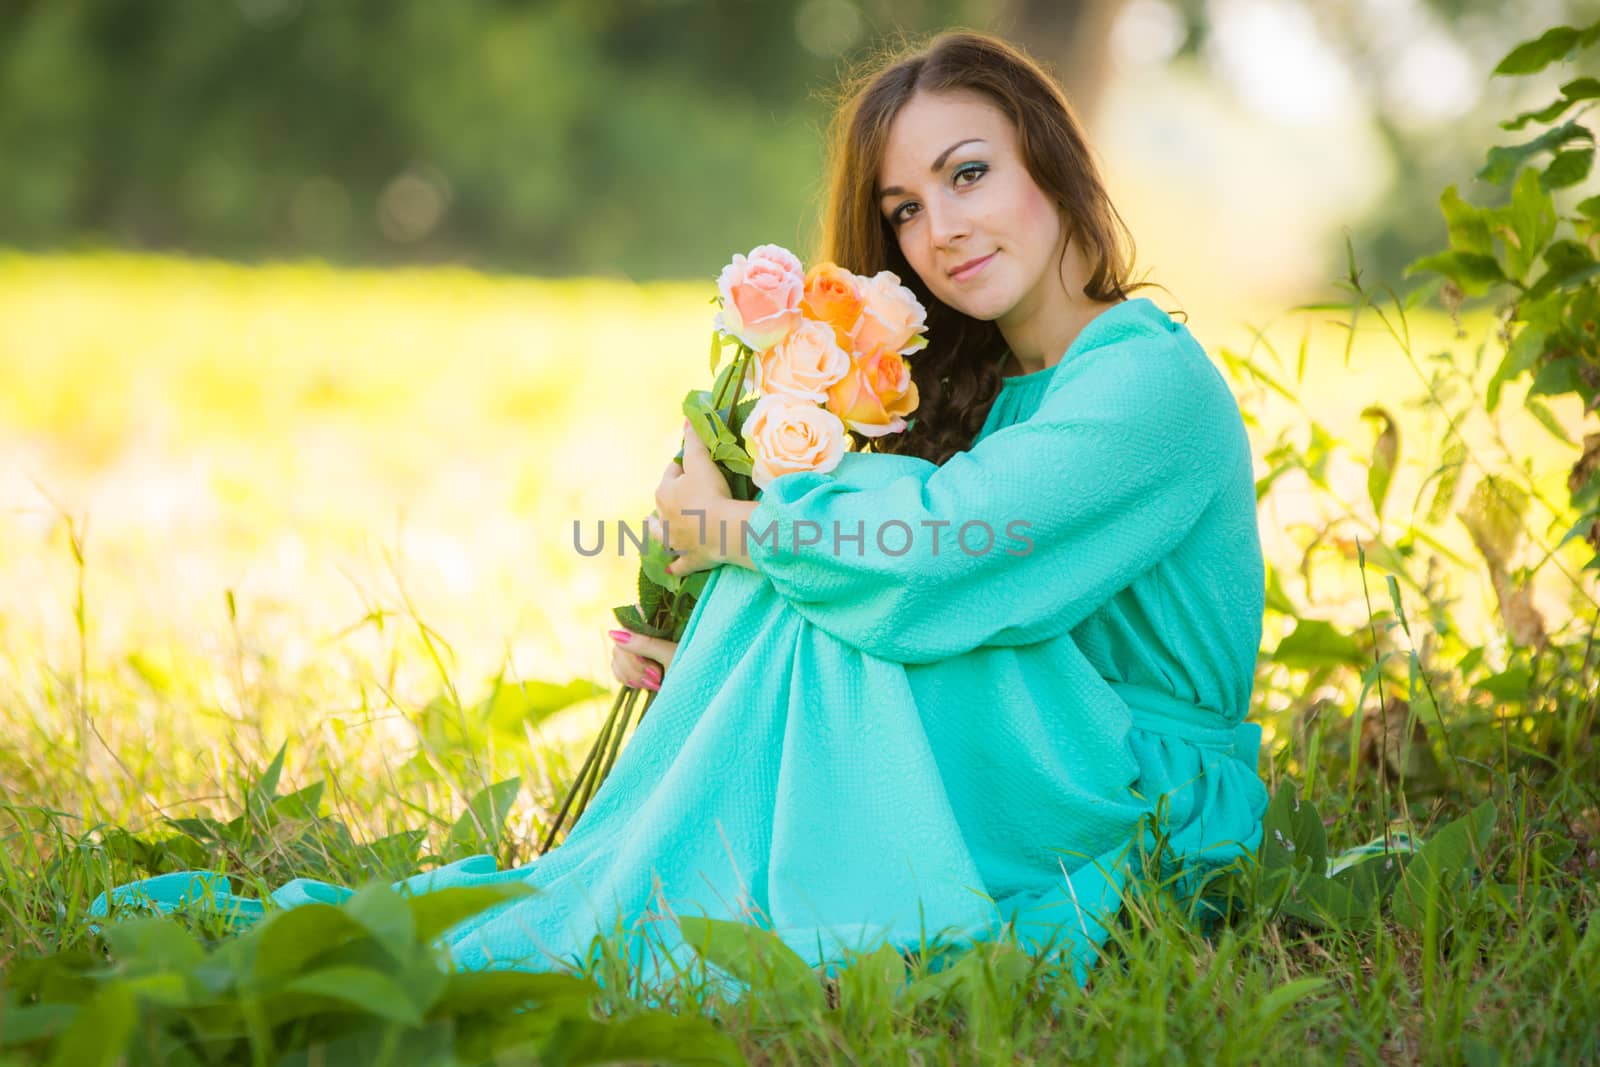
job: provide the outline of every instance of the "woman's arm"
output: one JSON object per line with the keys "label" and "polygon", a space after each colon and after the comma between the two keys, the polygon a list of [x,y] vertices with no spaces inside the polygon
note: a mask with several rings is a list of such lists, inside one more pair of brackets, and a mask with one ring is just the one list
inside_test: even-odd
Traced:
{"label": "woman's arm", "polygon": [[1171,552],[1188,536],[1223,484],[1249,468],[1249,446],[1236,403],[1224,380],[1193,339],[1140,337],[1083,351],[1057,373],[1036,416],[996,432],[940,466],[904,457],[848,455],[832,474],[794,473],[775,479],[745,517],[751,533],[741,540],[752,564],[795,609],[819,627],[878,657],[910,663],[935,661],[987,644],[1027,644],[1065,632]]}

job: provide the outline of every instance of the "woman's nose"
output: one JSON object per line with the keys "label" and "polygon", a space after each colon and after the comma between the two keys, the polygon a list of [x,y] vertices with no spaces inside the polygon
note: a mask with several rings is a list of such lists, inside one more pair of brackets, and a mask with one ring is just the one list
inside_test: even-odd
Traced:
{"label": "woman's nose", "polygon": [[948,247],[951,243],[968,235],[969,225],[964,213],[959,206],[951,204],[940,204],[928,207],[930,235],[936,246],[941,248]]}

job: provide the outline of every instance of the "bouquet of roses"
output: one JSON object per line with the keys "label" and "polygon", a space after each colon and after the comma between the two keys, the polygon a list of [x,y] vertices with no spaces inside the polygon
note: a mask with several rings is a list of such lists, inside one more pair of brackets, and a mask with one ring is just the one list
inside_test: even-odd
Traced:
{"label": "bouquet of roses", "polygon": [[[805,271],[796,255],[772,243],[735,257],[719,274],[709,368],[717,375],[712,389],[688,392],[681,410],[726,479],[733,498],[748,501],[780,475],[800,471],[830,472],[839,464],[849,442],[846,427],[869,439],[905,431],[919,400],[905,357],[926,346],[926,310],[895,273],[886,270],[865,278],[826,261]],[[647,537],[637,581],[638,602],[613,609],[617,621],[629,630],[677,642],[712,571],[704,569],[681,577],[667,570],[674,557],[660,540]],[[653,691],[623,687],[540,849],[547,852],[567,815],[575,822],[613,764],[640,692],[648,709]],[[725,350],[732,347],[734,356],[723,366]]]}

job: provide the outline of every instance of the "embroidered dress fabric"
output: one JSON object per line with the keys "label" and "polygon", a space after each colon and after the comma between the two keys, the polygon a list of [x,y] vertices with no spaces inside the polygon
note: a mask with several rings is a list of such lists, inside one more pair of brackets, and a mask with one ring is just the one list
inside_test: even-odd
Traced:
{"label": "embroidered dress fabric", "polygon": [[[465,920],[441,939],[458,968],[567,969],[590,957],[596,934],[619,934],[644,983],[667,977],[693,959],[674,917],[695,914],[755,923],[774,931],[813,967],[833,967],[849,948],[961,946],[1014,932],[1023,947],[1066,960],[1081,983],[1129,887],[1129,870],[1154,818],[1185,886],[1257,848],[1267,796],[1256,769],[1260,730],[1245,722],[1262,622],[1264,582],[1249,445],[1233,394],[1188,330],[1144,297],[1100,312],[1053,367],[1006,380],[974,445],[940,465],[905,456],[848,452],[834,472],[785,474],[768,485],[750,518],[752,570],[722,565],[709,578],[659,693],[579,822],[561,845],[521,867],[496,871],[492,857],[478,856],[407,879],[408,890],[522,880],[539,892]],[[129,884],[94,902],[139,900],[167,910],[196,899],[254,917],[263,905],[234,896],[222,877],[182,873]],[[348,897],[347,887],[297,879],[270,897],[277,906]]]}

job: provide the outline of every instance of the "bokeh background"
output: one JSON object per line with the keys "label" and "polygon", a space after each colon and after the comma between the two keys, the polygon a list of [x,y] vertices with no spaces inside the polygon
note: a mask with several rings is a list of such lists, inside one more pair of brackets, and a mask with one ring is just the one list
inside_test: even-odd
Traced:
{"label": "bokeh background", "polygon": [[458,264],[485,271],[648,280],[713,276],[730,251],[764,240],[804,245],[816,214],[822,127],[839,71],[888,39],[962,24],[1001,32],[1053,67],[1088,124],[1150,267],[1186,301],[1291,294],[1319,285],[1342,256],[1338,233],[1348,229],[1375,270],[1392,273],[1438,234],[1436,188],[1467,173],[1510,88],[1486,76],[1510,44],[1577,11],[1575,0],[1332,0],[543,0],[433,4],[415,0],[229,0],[199,7],[131,0],[11,0],[0,13],[0,241],[19,248],[115,247],[216,256],[246,262],[309,256],[349,265]]}
{"label": "bokeh background", "polygon": [[[1552,23],[1597,17],[1592,2],[1476,0],[375,0],[219,0],[205,5],[104,0],[11,0],[0,7],[0,740],[0,778],[12,795],[94,805],[117,817],[213,798],[234,768],[291,741],[286,782],[334,770],[403,791],[399,767],[465,790],[498,760],[552,791],[540,744],[574,752],[608,705],[610,607],[632,601],[634,557],[581,558],[572,548],[572,523],[641,521],[677,437],[682,393],[703,386],[715,275],[733,253],[770,241],[810,251],[821,197],[823,131],[839,76],[884,43],[957,25],[990,29],[1018,43],[1057,72],[1090,132],[1159,304],[1182,311],[1207,350],[1303,361],[1302,405],[1245,404],[1259,442],[1316,414],[1355,450],[1328,449],[1329,475],[1364,507],[1370,405],[1382,402],[1404,422],[1403,442],[1438,440],[1437,415],[1412,402],[1429,386],[1382,330],[1363,327],[1350,354],[1336,316],[1288,311],[1329,297],[1352,252],[1365,283],[1410,287],[1403,266],[1444,243],[1439,189],[1482,195],[1472,176],[1502,117],[1550,97],[1560,76],[1506,80],[1488,76],[1509,47]],[[594,697],[532,728],[512,714],[467,736],[426,720],[441,693],[470,705],[499,677],[544,680]],[[1262,510],[1270,556],[1289,571],[1304,564],[1322,504],[1288,478]],[[1539,457],[1551,500],[1565,500],[1562,445],[1534,420],[1509,418],[1482,447]],[[1455,345],[1463,365],[1494,366],[1436,307],[1415,312],[1417,356]],[[1361,587],[1307,577],[1305,593],[1328,619],[1363,622]],[[1402,449],[1395,495],[1422,493],[1438,460],[1424,445]],[[1579,601],[1558,573],[1537,594],[1552,620]],[[1464,618],[1494,612],[1493,592],[1468,580],[1456,591]],[[65,790],[41,753],[75,744],[77,785]],[[1579,412],[1554,403],[1551,417],[1576,438]],[[1439,537],[1467,557],[1472,544],[1459,527]]]}

